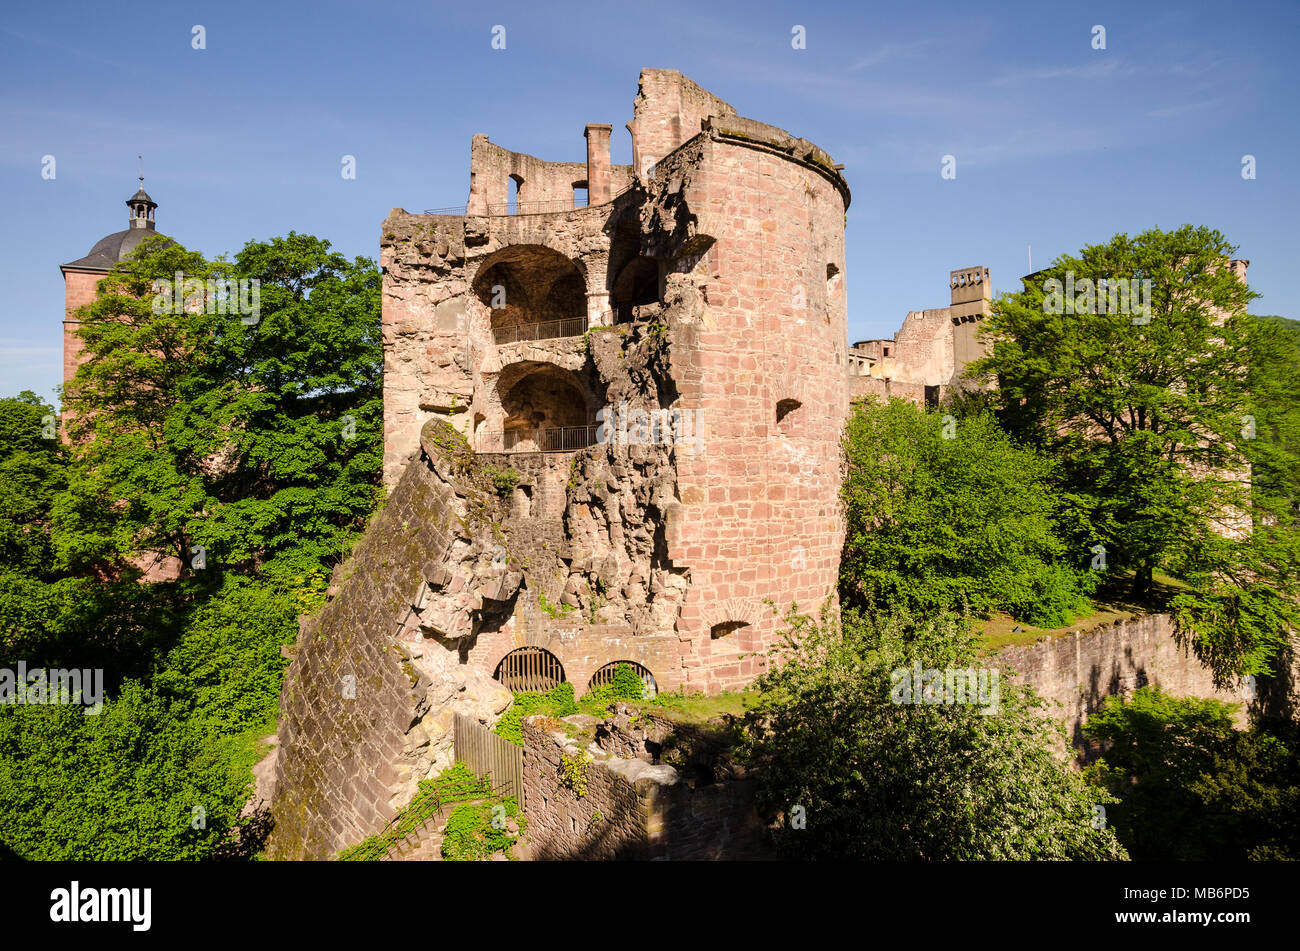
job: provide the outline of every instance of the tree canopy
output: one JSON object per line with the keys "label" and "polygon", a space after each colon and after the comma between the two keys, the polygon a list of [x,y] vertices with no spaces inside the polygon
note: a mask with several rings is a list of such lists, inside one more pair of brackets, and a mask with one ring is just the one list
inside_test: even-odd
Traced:
{"label": "tree canopy", "polygon": [[[1135,596],[1146,596],[1159,569],[1190,583],[1171,605],[1183,632],[1220,677],[1268,672],[1297,620],[1299,549],[1296,530],[1297,361],[1294,344],[1276,324],[1258,320],[1245,311],[1254,295],[1228,265],[1236,249],[1216,230],[1186,226],[1173,232],[1153,230],[1087,247],[1077,256],[1063,256],[1027,281],[1024,290],[999,296],[983,329],[990,353],[970,369],[976,377],[997,381],[998,415],[1014,439],[1039,447],[1058,463],[1063,535],[1074,550],[1102,546],[1110,568],[1132,572]],[[1122,282],[1130,292],[1111,294]]]}

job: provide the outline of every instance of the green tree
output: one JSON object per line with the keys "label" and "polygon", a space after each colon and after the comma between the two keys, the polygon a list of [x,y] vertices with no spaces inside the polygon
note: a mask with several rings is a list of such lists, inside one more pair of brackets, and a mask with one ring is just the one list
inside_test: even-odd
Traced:
{"label": "green tree", "polygon": [[[210,565],[265,571],[291,580],[336,559],[376,503],[382,442],[382,358],[377,270],[366,258],[350,262],[317,237],[291,235],[245,246],[233,262],[210,262],[175,245],[149,241],[102,282],[100,297],[82,316],[87,359],[67,389],[76,451],[67,492],[55,507],[56,546],[70,567],[111,566],[120,572],[134,555],[154,551],[175,554],[188,567],[193,546],[206,548]],[[159,306],[155,281],[172,281],[177,272],[199,280],[258,281],[260,310],[253,314],[206,313],[210,307]]]}
{"label": "green tree", "polygon": [[55,410],[30,391],[24,391],[15,398],[0,399],[0,570],[16,571],[35,577],[47,577],[54,566],[49,527],[50,513],[54,497],[65,485],[65,454],[57,433]]}
{"label": "green tree", "polygon": [[904,400],[860,403],[847,423],[845,447],[849,469],[843,490],[848,528],[841,566],[841,595],[850,603],[875,609],[960,609],[964,603],[981,616],[997,609],[1047,627],[1067,623],[1090,607],[1084,593],[1093,589],[1093,578],[1071,565],[1054,526],[1056,502],[1048,487],[1052,466],[1034,451],[1013,445],[988,413],[958,418],[924,410]]}
{"label": "green tree", "polygon": [[1142,687],[1129,699],[1111,696],[1083,727],[1086,736],[1105,745],[1105,755],[1087,771],[1093,781],[1120,800],[1107,814],[1119,837],[1136,860],[1224,860],[1300,858],[1300,737],[1293,723],[1256,724],[1245,730],[1233,729],[1234,706],[1210,699],[1174,698],[1153,687]]}
{"label": "green tree", "polygon": [[[362,526],[378,496],[381,414],[378,275],[370,261],[348,261],[315,237],[292,235],[246,246],[233,262],[210,262],[174,244],[149,239],[101,283],[101,296],[82,313],[87,360],[64,394],[73,417],[68,448],[35,437],[47,409],[28,394],[0,403],[0,471],[14,474],[0,486],[0,647],[29,666],[104,668],[107,698],[101,714],[88,716],[79,705],[0,707],[0,853],[28,858],[191,859],[233,853],[263,736],[273,728],[284,662],[279,649],[297,634],[297,615],[319,605],[329,567]],[[258,314],[224,314],[155,304],[155,281],[172,281],[178,271],[189,279],[259,280]],[[166,584],[138,585],[130,562],[142,553],[168,552],[186,561],[192,544],[210,550],[208,569]]]}
{"label": "green tree", "polygon": [[951,614],[937,614],[922,622],[901,610],[885,621],[848,612],[841,623],[791,614],[780,661],[757,682],[761,697],[748,722],[744,756],[757,767],[760,806],[788,817],[777,841],[786,855],[797,858],[967,860],[990,859],[1119,859],[1126,855],[1108,828],[1094,828],[1094,805],[1105,802],[1051,752],[1058,727],[1035,711],[1040,702],[1030,691],[1000,682],[996,711],[987,704],[893,702],[898,670],[979,667],[967,621]]}
{"label": "green tree", "polygon": [[[983,331],[991,352],[971,368],[976,377],[997,378],[1001,418],[1014,437],[1041,448],[1059,462],[1063,530],[1074,547],[1102,545],[1110,568],[1133,573],[1134,596],[1146,598],[1159,568],[1192,583],[1173,603],[1182,631],[1222,679],[1238,673],[1265,673],[1284,641],[1286,625],[1296,621],[1297,569],[1294,500],[1279,494],[1282,484],[1248,478],[1255,465],[1271,464],[1274,472],[1295,472],[1284,442],[1254,438],[1259,426],[1281,425],[1285,393],[1295,393],[1293,351],[1288,358],[1282,333],[1245,313],[1253,294],[1226,266],[1235,249],[1215,230],[1185,226],[1173,232],[1154,230],[1085,248],[1078,256],[1062,256],[1018,292],[999,296]],[[1115,285],[1118,281],[1139,283],[1125,310]]]}

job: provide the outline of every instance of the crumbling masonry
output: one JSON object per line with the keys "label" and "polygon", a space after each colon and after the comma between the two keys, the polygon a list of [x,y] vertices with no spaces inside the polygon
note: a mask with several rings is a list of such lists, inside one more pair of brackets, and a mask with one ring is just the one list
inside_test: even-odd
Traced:
{"label": "crumbling masonry", "polygon": [[748,118],[673,70],[643,70],[632,122],[633,166],[610,165],[610,125],[586,126],[586,163],[548,162],[473,137],[469,202],[454,214],[391,212],[381,230],[385,353],[385,476],[392,498],[337,576],[332,599],[303,629],[283,692],[271,856],[321,858],[378,830],[410,797],[416,782],[450,762],[449,725],[454,709],[488,721],[510,702],[505,688],[568,679],[580,695],[619,662],[632,663],[650,689],[723,690],[754,679],[791,603],[808,610],[834,599],[842,538],[840,437],[849,402],[843,237],[849,190],[833,159],[812,143]]}

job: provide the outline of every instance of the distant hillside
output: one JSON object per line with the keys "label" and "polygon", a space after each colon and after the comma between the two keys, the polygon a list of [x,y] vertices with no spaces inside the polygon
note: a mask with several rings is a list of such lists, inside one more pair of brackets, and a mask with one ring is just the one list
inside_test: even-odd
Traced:
{"label": "distant hillside", "polygon": [[1256,315],[1259,320],[1271,322],[1280,325],[1290,333],[1296,344],[1298,354],[1300,354],[1300,320],[1273,315]]}

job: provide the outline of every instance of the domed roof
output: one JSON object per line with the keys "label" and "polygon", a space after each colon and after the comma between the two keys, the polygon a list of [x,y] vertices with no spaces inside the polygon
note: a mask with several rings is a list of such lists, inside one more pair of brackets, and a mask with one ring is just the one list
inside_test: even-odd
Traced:
{"label": "domed roof", "polygon": [[159,234],[155,230],[148,228],[129,228],[101,238],[86,256],[62,266],[73,268],[108,271],[118,262],[130,254],[146,237]]}
{"label": "domed roof", "polygon": [[[85,257],[65,264],[60,267],[106,272],[136,249],[145,237],[156,234],[153,213],[158,206],[144,190],[141,176],[139,191],[125,202],[130,210],[128,229],[111,234],[99,240]],[[168,238],[167,243],[174,243]]]}

